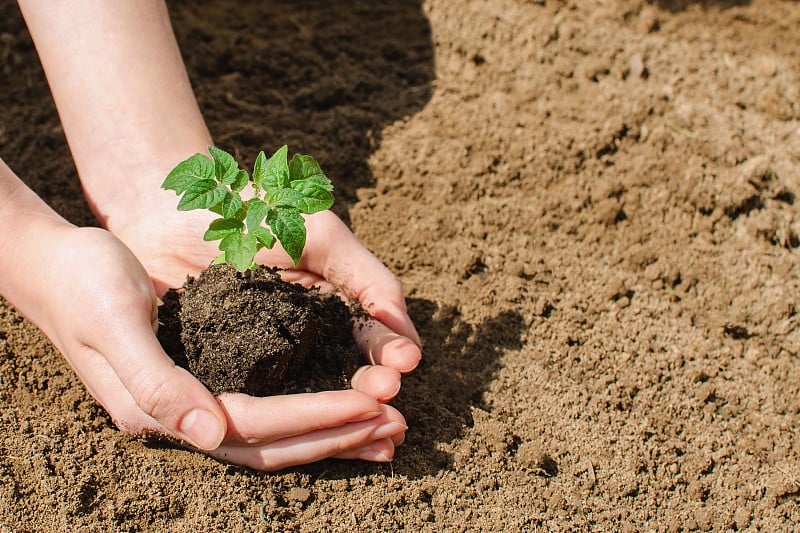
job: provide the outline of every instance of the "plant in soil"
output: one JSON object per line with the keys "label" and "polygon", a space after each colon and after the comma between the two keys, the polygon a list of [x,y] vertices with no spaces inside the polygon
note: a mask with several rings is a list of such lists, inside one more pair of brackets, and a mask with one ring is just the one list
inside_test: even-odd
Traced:
{"label": "plant in soil", "polygon": [[303,216],[330,208],[333,203],[332,185],[312,156],[296,154],[289,160],[287,147],[283,146],[268,159],[263,151],[257,155],[251,177],[226,151],[209,146],[209,156],[198,153],[180,163],[169,173],[161,187],[179,195],[178,210],[207,209],[217,214],[202,237],[207,241],[219,241],[220,254],[198,278],[188,278],[181,289],[168,291],[159,310],[159,338],[165,350],[177,363],[190,371],[214,393],[239,392],[260,396],[274,394],[346,388],[362,357],[352,337],[354,310],[335,295],[325,296],[314,290],[283,281],[275,269],[259,267],[253,260],[260,249],[273,247],[278,241],[297,267],[307,240]]}

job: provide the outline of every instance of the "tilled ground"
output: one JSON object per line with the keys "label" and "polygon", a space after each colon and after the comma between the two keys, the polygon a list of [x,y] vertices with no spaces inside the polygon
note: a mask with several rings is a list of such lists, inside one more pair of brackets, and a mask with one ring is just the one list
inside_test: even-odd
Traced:
{"label": "tilled ground", "polygon": [[[117,431],[44,337],[7,304],[0,305],[0,531],[443,531],[561,531],[800,530],[800,314],[800,207],[800,3],[787,0],[726,1],[430,0],[339,2],[252,3],[224,1],[170,2],[176,29],[201,104],[218,145],[244,155],[288,142],[293,151],[315,154],[337,184],[339,211],[360,238],[399,275],[408,290],[410,311],[425,342],[425,358],[394,403],[408,418],[410,431],[392,466],[328,461],[272,475],[225,465],[197,454],[127,438]],[[0,107],[0,155],[54,207],[77,224],[92,224],[36,57],[14,3],[0,6]]]}

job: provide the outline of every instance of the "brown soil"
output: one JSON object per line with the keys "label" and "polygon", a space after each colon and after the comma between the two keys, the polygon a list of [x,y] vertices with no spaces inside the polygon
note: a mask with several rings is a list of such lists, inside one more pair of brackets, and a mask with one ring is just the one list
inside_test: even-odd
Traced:
{"label": "brown soil", "polygon": [[[174,0],[169,4],[200,102],[219,145],[241,155],[288,143],[293,150],[316,155],[337,186],[340,211],[355,232],[404,282],[425,349],[423,363],[405,381],[395,405],[408,417],[409,432],[392,465],[328,461],[269,475],[225,465],[190,451],[152,447],[118,433],[44,337],[8,305],[0,305],[1,531],[481,531],[566,531],[800,531],[800,202],[800,3],[789,0],[674,1],[426,0],[294,3]],[[0,109],[0,154],[47,200],[75,223],[91,224],[41,70],[13,2],[0,5]]]}
{"label": "brown soil", "polygon": [[354,319],[345,303],[335,295],[325,296],[296,284],[284,282],[276,272],[263,268],[249,273],[249,278],[226,265],[214,265],[196,278],[189,278],[180,290],[171,290],[164,296],[164,305],[159,307],[159,340],[173,360],[196,376],[214,394],[225,392],[241,392],[257,396],[342,389],[349,388],[350,379],[363,359],[353,337]]}

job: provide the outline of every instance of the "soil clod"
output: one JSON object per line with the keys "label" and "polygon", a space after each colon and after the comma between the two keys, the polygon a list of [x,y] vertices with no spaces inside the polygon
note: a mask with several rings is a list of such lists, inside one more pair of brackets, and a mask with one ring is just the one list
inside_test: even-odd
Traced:
{"label": "soil clod", "polygon": [[353,319],[349,307],[336,296],[325,296],[296,284],[284,282],[275,270],[263,268],[245,275],[226,265],[213,265],[197,278],[189,278],[180,290],[171,290],[164,296],[164,304],[159,310],[159,340],[175,362],[191,372],[214,393],[241,392],[256,396],[348,388],[351,376],[359,365],[360,353],[352,337]]}

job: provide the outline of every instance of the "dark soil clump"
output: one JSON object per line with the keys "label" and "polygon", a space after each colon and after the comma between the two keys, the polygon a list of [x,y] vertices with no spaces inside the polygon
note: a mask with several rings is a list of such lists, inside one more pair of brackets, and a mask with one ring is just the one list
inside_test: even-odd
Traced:
{"label": "dark soil clump", "polygon": [[263,268],[245,275],[226,265],[213,265],[197,278],[189,278],[180,290],[171,290],[164,296],[164,304],[159,309],[159,339],[167,352],[177,364],[187,369],[214,393],[241,392],[256,396],[340,389],[348,388],[350,378],[359,365],[361,354],[353,339],[353,316],[348,306],[337,297],[320,295],[318,291],[283,281],[274,270]]}

